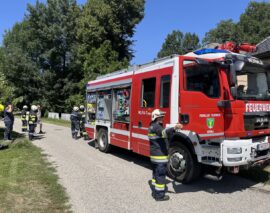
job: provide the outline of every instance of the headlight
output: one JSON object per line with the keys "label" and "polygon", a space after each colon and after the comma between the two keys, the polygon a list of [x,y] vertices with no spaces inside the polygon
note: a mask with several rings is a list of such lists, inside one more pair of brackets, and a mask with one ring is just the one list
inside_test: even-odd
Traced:
{"label": "headlight", "polygon": [[242,152],[242,148],[227,148],[227,153],[230,154],[241,154]]}

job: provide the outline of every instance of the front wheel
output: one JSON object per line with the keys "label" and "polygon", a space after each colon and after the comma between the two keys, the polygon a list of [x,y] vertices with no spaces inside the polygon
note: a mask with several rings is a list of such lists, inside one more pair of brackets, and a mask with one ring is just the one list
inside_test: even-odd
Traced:
{"label": "front wheel", "polygon": [[109,153],[108,152],[110,151],[111,147],[110,143],[109,145],[108,136],[108,131],[106,129],[102,128],[98,131],[98,138],[97,143],[98,141],[98,147],[101,152]]}
{"label": "front wheel", "polygon": [[185,183],[189,183],[196,179],[200,174],[201,169],[200,166],[195,157],[185,145],[179,142],[178,144],[174,146],[169,149],[169,160],[167,166],[168,176],[175,180],[179,182]]}

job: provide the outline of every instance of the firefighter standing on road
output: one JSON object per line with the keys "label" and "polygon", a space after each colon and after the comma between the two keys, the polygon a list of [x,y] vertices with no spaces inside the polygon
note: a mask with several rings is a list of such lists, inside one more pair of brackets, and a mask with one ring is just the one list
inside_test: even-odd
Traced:
{"label": "firefighter standing on road", "polygon": [[29,128],[29,140],[33,140],[34,136],[35,129],[37,120],[37,107],[36,105],[32,105],[31,107],[31,111],[29,113],[29,122],[28,120]]}
{"label": "firefighter standing on road", "polygon": [[27,121],[27,111],[28,107],[26,105],[24,106],[23,107],[23,111],[22,109],[21,114],[22,128],[22,132],[27,132],[27,124],[28,126]]}
{"label": "firefighter standing on road", "polygon": [[153,176],[152,180],[153,190],[153,196],[156,201],[164,201],[169,200],[169,196],[165,195],[166,183],[165,185],[166,177],[166,167],[168,160],[168,150],[166,140],[167,136],[173,133],[177,129],[182,129],[182,124],[176,124],[175,127],[169,128],[164,129],[162,125],[163,125],[163,121],[164,113],[158,109],[155,109],[152,113],[152,121],[148,130],[148,135],[150,142],[150,157],[153,169]]}
{"label": "firefighter standing on road", "polygon": [[85,127],[86,119],[85,108],[82,104],[80,107],[81,120],[80,121],[80,133],[81,137],[85,138],[83,139],[86,140],[88,139]]}
{"label": "firefighter standing on road", "polygon": [[71,126],[72,138],[76,140],[77,138],[78,140],[78,135],[77,135],[80,128],[80,124],[81,116],[79,112],[79,109],[76,105],[75,107],[74,105],[73,110],[70,116],[71,124]]}

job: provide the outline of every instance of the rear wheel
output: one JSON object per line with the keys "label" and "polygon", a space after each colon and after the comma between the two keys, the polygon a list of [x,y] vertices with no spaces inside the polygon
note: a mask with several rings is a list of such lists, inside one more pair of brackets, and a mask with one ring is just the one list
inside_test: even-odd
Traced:
{"label": "rear wheel", "polygon": [[102,128],[101,128],[98,133],[98,138],[97,143],[98,141],[98,147],[101,152],[105,152],[106,153],[110,151],[111,147],[111,146],[108,141],[108,131],[106,129]]}
{"label": "rear wheel", "polygon": [[179,182],[185,183],[189,183],[198,178],[201,172],[201,168],[200,165],[195,157],[185,145],[181,143],[178,143],[178,144],[174,146],[169,149],[169,160],[167,166],[168,176],[175,180]]}

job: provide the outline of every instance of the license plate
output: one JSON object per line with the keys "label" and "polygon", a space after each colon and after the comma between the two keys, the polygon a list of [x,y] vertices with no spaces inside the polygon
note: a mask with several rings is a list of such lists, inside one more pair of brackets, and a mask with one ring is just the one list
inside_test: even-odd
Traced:
{"label": "license plate", "polygon": [[270,147],[270,143],[261,143],[263,144],[258,144],[257,146],[257,150],[261,151],[264,150],[269,149]]}

